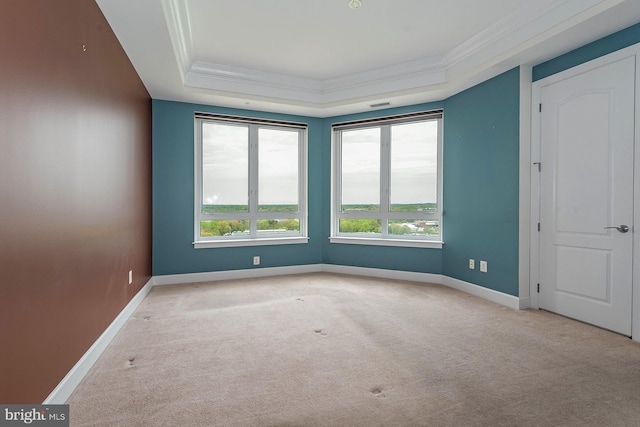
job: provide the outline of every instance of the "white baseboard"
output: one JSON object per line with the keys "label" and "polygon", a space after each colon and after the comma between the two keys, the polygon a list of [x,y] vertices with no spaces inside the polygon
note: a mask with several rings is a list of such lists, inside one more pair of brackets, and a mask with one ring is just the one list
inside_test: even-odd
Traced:
{"label": "white baseboard", "polygon": [[92,367],[131,315],[144,299],[151,289],[153,285],[153,277],[145,285],[131,300],[87,351],[43,402],[44,405],[51,404],[64,404]]}
{"label": "white baseboard", "polygon": [[273,276],[310,273],[322,271],[322,264],[309,264],[296,266],[274,267],[224,271],[166,275],[154,276],[153,281],[153,286],[214,281],[251,278]]}
{"label": "white baseboard", "polygon": [[341,274],[357,275],[390,279],[403,280],[428,283],[441,284],[505,306],[514,309],[524,309],[530,307],[530,297],[520,298],[467,282],[439,274],[412,272],[381,269],[349,266],[328,264],[322,264],[322,271],[327,272]]}
{"label": "white baseboard", "polygon": [[322,264],[322,271],[325,272],[341,274],[356,275],[389,279],[404,280],[429,283],[442,284],[442,275],[438,274],[424,273],[393,270],[361,267],[327,264]]}
{"label": "white baseboard", "polygon": [[213,281],[322,272],[373,277],[429,283],[441,284],[514,309],[521,309],[530,307],[530,297],[520,298],[446,276],[434,274],[328,264],[312,264],[308,265],[247,269],[226,271],[153,276],[145,285],[132,299],[44,401],[43,404],[61,404],[65,403],[118,332],[148,294],[153,286]]}
{"label": "white baseboard", "polygon": [[531,297],[529,296],[525,297],[520,297],[519,300],[519,309],[525,309],[532,308],[532,306]]}
{"label": "white baseboard", "polygon": [[447,276],[442,276],[442,284],[444,285],[470,294],[502,305],[516,310],[520,309],[520,298],[500,292],[464,281]]}

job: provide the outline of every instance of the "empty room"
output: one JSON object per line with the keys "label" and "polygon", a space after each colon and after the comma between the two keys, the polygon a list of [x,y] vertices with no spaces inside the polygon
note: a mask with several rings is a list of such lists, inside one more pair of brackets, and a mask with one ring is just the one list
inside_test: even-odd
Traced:
{"label": "empty room", "polygon": [[160,426],[633,426],[640,420],[640,237],[634,226],[640,223],[640,0],[456,0],[445,2],[418,0],[247,0],[3,0],[0,16],[0,425]]}

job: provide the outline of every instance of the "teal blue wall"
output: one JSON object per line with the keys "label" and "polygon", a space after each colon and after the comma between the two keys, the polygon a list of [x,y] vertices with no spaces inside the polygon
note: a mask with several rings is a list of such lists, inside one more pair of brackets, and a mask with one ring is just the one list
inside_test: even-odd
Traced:
{"label": "teal blue wall", "polygon": [[532,71],[533,75],[533,82],[549,76],[594,59],[640,42],[640,23],[639,23],[574,50],[568,53],[535,66]]}
{"label": "teal blue wall", "polygon": [[[310,118],[164,101],[153,100],[153,193],[153,275],[159,275],[312,264],[322,263],[322,217],[323,213],[321,185],[322,169],[322,119]],[[308,166],[309,244],[226,248],[193,249],[194,165],[194,115],[196,111],[308,123]],[[256,255],[261,256],[261,267],[253,267],[252,258]]]}
{"label": "teal blue wall", "polygon": [[[518,295],[519,206],[519,69],[516,68],[449,98],[445,102],[443,189],[444,225],[443,274],[512,295]],[[480,273],[479,260],[488,261],[488,273]],[[470,270],[467,263],[470,258],[476,259],[476,270]]]}

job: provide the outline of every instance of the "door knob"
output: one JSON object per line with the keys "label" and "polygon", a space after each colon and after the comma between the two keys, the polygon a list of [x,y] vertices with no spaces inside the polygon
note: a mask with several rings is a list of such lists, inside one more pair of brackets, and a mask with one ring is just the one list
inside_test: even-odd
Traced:
{"label": "door knob", "polygon": [[626,225],[622,225],[618,226],[614,226],[604,227],[604,229],[615,229],[621,233],[626,233],[629,231],[629,227]]}

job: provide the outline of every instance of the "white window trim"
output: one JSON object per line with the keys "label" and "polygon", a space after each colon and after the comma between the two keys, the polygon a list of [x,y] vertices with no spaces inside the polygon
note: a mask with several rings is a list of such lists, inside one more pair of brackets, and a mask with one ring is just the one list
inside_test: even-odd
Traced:
{"label": "white window trim", "polygon": [[[442,216],[443,172],[442,168],[443,128],[443,110],[426,112],[412,113],[404,115],[385,118],[364,120],[355,122],[336,124],[332,125],[331,223],[330,243],[345,244],[434,248],[442,248],[444,243],[442,239]],[[438,120],[437,163],[438,167],[437,186],[437,212],[430,214],[423,214],[426,219],[437,219],[439,223],[439,235],[433,238],[412,236],[401,237],[393,235],[388,235],[388,231],[383,228],[382,233],[377,233],[368,238],[360,234],[339,233],[339,220],[350,215],[338,212],[338,208],[341,204],[341,150],[340,131],[344,130],[368,127],[372,125],[379,126],[413,122],[420,120]],[[378,218],[383,216],[387,219],[394,219],[397,214],[393,212],[388,212],[388,198],[385,192],[385,186],[381,185],[380,212],[358,212],[358,218]],[[389,150],[381,147],[381,164],[389,164]],[[382,167],[381,172],[381,181],[388,182],[389,167]],[[381,146],[386,142],[381,141]]]}
{"label": "white window trim", "polygon": [[197,241],[193,242],[194,248],[196,249],[209,248],[230,247],[255,246],[277,245],[288,244],[303,244],[308,243],[308,237],[280,237],[278,238],[268,237],[263,238],[249,239],[243,239],[207,241]]}
{"label": "white window trim", "polygon": [[[290,244],[303,244],[308,243],[308,211],[307,207],[308,159],[307,153],[308,139],[307,125],[301,123],[285,122],[201,113],[196,113],[194,125],[194,240],[193,244],[195,249],[223,247],[233,247]],[[280,128],[294,128],[300,132],[298,151],[299,178],[298,199],[299,211],[294,213],[290,212],[258,212],[257,199],[258,180],[257,173],[258,168],[257,149],[257,142],[250,142],[249,154],[250,182],[249,212],[209,214],[202,213],[202,124],[207,121],[222,123],[237,123],[249,126],[250,140],[257,137],[257,127]],[[277,233],[259,232],[255,228],[255,221],[251,221],[250,236],[243,235],[237,236],[218,236],[204,237],[200,236],[200,222],[204,220],[249,219],[261,220],[268,219],[285,219],[288,218],[298,219],[300,224],[300,232]]]}
{"label": "white window trim", "polygon": [[329,237],[330,243],[339,244],[350,244],[363,245],[384,246],[407,247],[432,248],[442,248],[444,242],[438,240],[414,239],[403,239],[381,238],[349,237],[338,236],[334,237]]}

